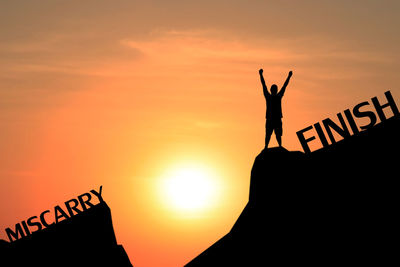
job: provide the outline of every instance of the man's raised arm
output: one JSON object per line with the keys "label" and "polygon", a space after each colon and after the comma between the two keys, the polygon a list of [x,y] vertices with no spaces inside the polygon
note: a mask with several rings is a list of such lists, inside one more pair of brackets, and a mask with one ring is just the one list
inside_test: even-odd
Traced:
{"label": "man's raised arm", "polygon": [[263,88],[263,92],[265,97],[269,96],[271,94],[268,91],[267,87],[265,83],[265,81],[263,75],[263,69],[260,69],[259,72],[261,81]]}
{"label": "man's raised arm", "polygon": [[290,71],[286,80],[279,93],[279,95],[283,96],[285,92],[287,86],[289,82],[292,75],[292,71]]}

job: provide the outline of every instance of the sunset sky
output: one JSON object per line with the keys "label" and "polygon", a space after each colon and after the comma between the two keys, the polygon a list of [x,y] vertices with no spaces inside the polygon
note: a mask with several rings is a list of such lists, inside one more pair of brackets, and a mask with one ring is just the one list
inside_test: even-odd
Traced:
{"label": "sunset sky", "polygon": [[[117,240],[123,245],[135,267],[183,266],[229,231],[247,202],[251,169],[254,158],[264,148],[265,102],[258,73],[262,67],[268,87],[273,83],[283,85],[289,71],[294,70],[283,101],[283,146],[290,150],[302,150],[295,132],[328,117],[334,119],[337,113],[376,96],[382,99],[385,91],[390,90],[400,106],[400,55],[398,51],[400,40],[400,0],[315,1],[207,0],[198,1],[68,0],[1,0],[0,5],[0,239],[7,239],[4,229],[78,195],[103,185],[103,197],[111,208]],[[204,188],[204,194],[189,202],[186,196],[174,191],[174,185],[184,183],[187,176],[191,176],[197,188]],[[277,146],[274,135],[269,145]]]}

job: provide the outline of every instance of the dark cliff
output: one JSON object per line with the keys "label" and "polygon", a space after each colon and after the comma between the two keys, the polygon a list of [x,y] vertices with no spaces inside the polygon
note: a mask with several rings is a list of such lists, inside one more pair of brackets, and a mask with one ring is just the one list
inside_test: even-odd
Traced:
{"label": "dark cliff", "polygon": [[187,267],[202,266],[269,266],[296,264],[303,264],[315,266],[353,264],[383,264],[397,260],[394,244],[399,238],[398,229],[399,220],[397,215],[398,197],[398,183],[400,123],[400,117],[393,117],[368,130],[348,138],[330,146],[308,154],[287,151],[283,148],[275,148],[264,150],[256,157],[251,173],[250,195],[248,203],[234,225],[230,232],[186,265]]}
{"label": "dark cliff", "polygon": [[68,219],[63,221],[23,238],[10,243],[3,241],[0,244],[0,266],[104,266],[127,267],[132,266],[128,257],[122,246],[117,244],[113,228],[110,208],[104,201],[89,209]]}

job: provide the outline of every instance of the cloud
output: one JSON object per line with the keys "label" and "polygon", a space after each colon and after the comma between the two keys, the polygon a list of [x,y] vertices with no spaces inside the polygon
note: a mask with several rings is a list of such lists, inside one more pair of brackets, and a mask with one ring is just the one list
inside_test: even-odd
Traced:
{"label": "cloud", "polygon": [[284,47],[282,48],[265,45],[266,46],[259,46],[249,41],[237,39],[224,33],[210,30],[178,31],[174,30],[169,31],[158,31],[152,34],[151,38],[147,40],[124,39],[120,41],[122,45],[138,50],[150,59],[171,59],[168,64],[187,63],[196,63],[205,61],[205,60],[213,62],[225,61],[241,63],[252,62],[257,62],[261,59],[265,60],[280,61],[286,61],[301,57],[302,55],[297,54]]}
{"label": "cloud", "polygon": [[384,51],[373,50],[365,48],[352,40],[340,40],[324,35],[311,35],[293,38],[275,38],[271,39],[267,36],[251,37],[238,37],[226,32],[214,30],[169,30],[163,31],[159,30],[153,32],[146,38],[137,39],[133,38],[125,38],[120,40],[121,45],[137,51],[143,56],[138,60],[128,65],[138,76],[156,72],[161,76],[177,79],[182,75],[189,77],[198,82],[200,79],[209,81],[216,78],[238,81],[252,75],[261,67],[265,69],[268,76],[273,80],[282,79],[286,72],[292,69],[299,75],[298,80],[304,87],[323,88],[327,81],[356,81],[386,73],[396,63],[391,54]]}
{"label": "cloud", "polygon": [[[92,34],[86,32],[63,34],[50,34],[29,40],[4,42],[0,44],[0,95],[18,100],[22,91],[24,101],[20,101],[22,105],[49,102],[56,102],[51,96],[66,92],[101,87],[107,84],[111,88],[129,88],[142,98],[158,98],[181,105],[181,96],[191,97],[197,101],[215,99],[226,99],[226,90],[230,91],[229,95],[234,98],[238,95],[242,95],[241,84],[246,87],[257,82],[257,70],[262,67],[269,80],[282,81],[289,70],[293,69],[296,74],[297,88],[306,88],[310,93],[317,90],[317,94],[323,94],[340,83],[351,81],[350,87],[367,77],[376,77],[390,74],[397,61],[383,51],[374,51],[368,50],[349,40],[338,40],[324,36],[315,35],[292,38],[272,38],[268,36],[246,37],[235,36],[230,32],[211,29],[175,30],[154,30],[145,35],[127,37]],[[191,90],[190,96],[186,95]]]}
{"label": "cloud", "polygon": [[134,60],[140,57],[140,53],[133,49],[126,49],[118,43],[117,39],[108,38],[106,36],[78,33],[72,34],[50,34],[29,40],[3,42],[0,46],[0,55],[3,59],[0,65],[0,69],[3,74],[21,73],[64,73],[82,75],[108,75],[107,67],[111,66],[121,61]]}
{"label": "cloud", "polygon": [[243,73],[247,73],[258,66],[262,66],[277,74],[292,66],[300,70],[309,71],[322,78],[328,78],[332,72],[332,68],[338,69],[338,64],[344,64],[346,71],[342,73],[343,77],[349,74],[349,69],[358,64],[391,64],[393,60],[383,52],[376,52],[366,51],[349,41],[337,40],[330,40],[320,36],[306,36],[302,38],[270,39],[267,35],[254,38],[237,37],[230,33],[211,29],[199,29],[195,30],[154,30],[147,35],[133,38],[127,37],[118,39],[114,36],[98,35],[85,33],[53,34],[37,39],[10,42],[0,44],[0,55],[2,59],[0,70],[3,76],[21,72],[40,73],[64,73],[80,75],[109,76],[148,76],[155,70],[160,75],[170,75],[174,77],[182,73],[186,75],[225,75]]}

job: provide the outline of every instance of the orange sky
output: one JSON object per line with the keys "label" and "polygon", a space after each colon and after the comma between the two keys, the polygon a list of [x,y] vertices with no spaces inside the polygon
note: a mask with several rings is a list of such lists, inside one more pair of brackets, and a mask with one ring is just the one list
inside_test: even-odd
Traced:
{"label": "orange sky", "polygon": [[[0,9],[0,238],[6,239],[5,228],[64,201],[102,185],[104,198],[111,208],[117,239],[125,248],[134,266],[181,266],[228,232],[247,201],[251,166],[264,143],[265,103],[257,70],[262,67],[267,84],[283,84],[289,70],[294,72],[283,102],[284,124],[283,146],[291,150],[301,150],[296,131],[375,96],[382,97],[385,91],[390,90],[399,106],[400,62],[398,47],[400,37],[398,29],[400,5],[399,1],[218,1],[93,1],[28,0],[24,1],[1,1]],[[166,207],[157,192],[161,177],[172,166],[184,166],[188,161],[208,167],[220,184],[217,203],[207,210],[196,214],[174,213]],[[277,145],[273,136],[271,146]]]}

